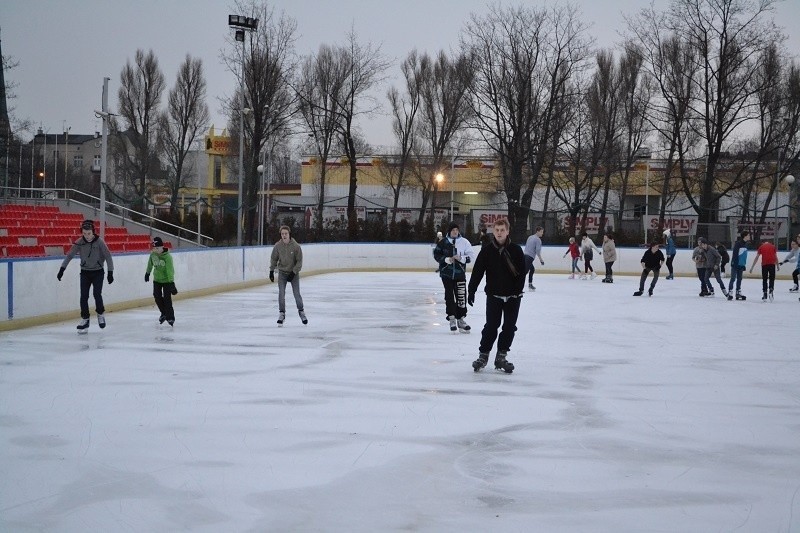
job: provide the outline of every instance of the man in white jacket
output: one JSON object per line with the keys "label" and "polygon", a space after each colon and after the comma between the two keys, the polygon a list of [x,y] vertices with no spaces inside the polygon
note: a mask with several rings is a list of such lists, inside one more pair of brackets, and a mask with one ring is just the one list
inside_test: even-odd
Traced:
{"label": "man in white jacket", "polygon": [[434,259],[439,263],[439,273],[444,287],[447,318],[451,332],[461,331],[468,334],[471,328],[464,320],[467,313],[466,265],[474,261],[475,254],[469,241],[460,235],[459,227],[455,222],[451,222],[446,236],[440,240],[433,252]]}

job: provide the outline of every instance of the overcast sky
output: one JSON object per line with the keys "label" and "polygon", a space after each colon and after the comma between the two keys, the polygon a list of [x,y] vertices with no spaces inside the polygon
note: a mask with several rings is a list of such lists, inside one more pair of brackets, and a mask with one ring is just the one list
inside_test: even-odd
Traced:
{"label": "overcast sky", "polygon": [[[173,86],[178,67],[188,53],[203,60],[208,84],[208,100],[213,122],[220,128],[225,125],[218,97],[231,95],[236,79],[221,63],[219,57],[228,30],[227,15],[235,13],[225,0],[166,1],[160,0],[47,0],[2,0],[0,23],[3,54],[19,60],[19,67],[5,73],[6,80],[16,83],[16,99],[9,102],[17,117],[30,119],[51,133],[61,133],[66,125],[73,133],[91,133],[100,127],[93,110],[100,108],[103,77],[110,77],[110,107],[115,110],[120,70],[138,49],[152,49],[158,57],[169,87]],[[316,51],[321,43],[341,43],[354,21],[360,42],[380,45],[385,55],[396,60],[387,83],[396,83],[400,62],[412,48],[433,53],[457,46],[459,32],[471,13],[487,13],[487,0],[408,0],[400,1],[362,0],[276,0],[272,5],[297,21],[298,37],[296,48],[298,55]],[[613,46],[624,28],[623,13],[634,13],[649,3],[643,0],[576,0],[599,46]],[[361,125],[368,141],[375,146],[393,144],[389,118],[378,117]],[[788,0],[777,5],[775,18],[782,24],[800,21],[800,1]],[[793,54],[800,57],[800,35],[790,35],[787,44]],[[667,6],[667,0],[654,0],[657,7]],[[383,87],[379,92],[383,104],[385,91]]]}

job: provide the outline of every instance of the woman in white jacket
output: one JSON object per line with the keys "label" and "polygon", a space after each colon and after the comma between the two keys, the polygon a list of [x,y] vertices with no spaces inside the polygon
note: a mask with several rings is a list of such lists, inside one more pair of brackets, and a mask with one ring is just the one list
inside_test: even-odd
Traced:
{"label": "woman in white jacket", "polygon": [[582,239],[580,244],[580,248],[584,261],[585,274],[581,276],[581,279],[586,279],[590,271],[591,273],[591,278],[594,279],[596,275],[592,267],[591,262],[593,258],[593,254],[596,249],[599,254],[602,254],[602,249],[596,246],[594,242],[589,238],[587,232],[582,232],[581,235]]}

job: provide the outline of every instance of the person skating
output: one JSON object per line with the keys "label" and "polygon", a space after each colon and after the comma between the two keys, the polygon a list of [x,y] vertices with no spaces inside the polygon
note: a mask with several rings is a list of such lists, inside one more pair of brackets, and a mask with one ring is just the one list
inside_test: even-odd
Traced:
{"label": "person skating", "polygon": [[544,230],[542,226],[537,226],[533,234],[528,237],[524,249],[524,253],[526,265],[526,270],[528,277],[528,288],[535,292],[535,288],[532,283],[534,272],[535,274],[535,261],[537,256],[541,265],[545,265],[541,254],[542,248],[542,238]]}
{"label": "person skating", "polygon": [[575,279],[576,272],[579,273],[578,262],[580,255],[580,250],[578,246],[574,237],[570,237],[569,242],[568,249],[563,256],[564,257],[570,254],[571,260],[571,274],[568,279]]}
{"label": "person skating", "polygon": [[464,320],[467,313],[466,292],[466,265],[474,261],[475,254],[469,241],[461,236],[458,224],[453,222],[449,225],[446,237],[439,241],[433,252],[434,259],[439,263],[439,273],[443,284],[445,296],[447,319],[452,332],[460,331],[468,334],[471,328]]}
{"label": "person skating", "polygon": [[[479,357],[473,364],[473,369],[477,371],[485,367],[495,341],[498,340],[495,361],[495,368],[511,374],[515,366],[506,359],[515,335],[516,325],[525,283],[525,262],[522,248],[511,241],[509,236],[510,226],[506,219],[498,219],[494,224],[493,234],[488,244],[483,246],[476,259],[468,286],[468,304],[473,306],[476,292],[485,274],[486,280],[484,291],[486,295],[486,322],[483,328],[479,348]],[[502,330],[498,336],[498,331],[502,320]]]}
{"label": "person skating", "polygon": [[788,255],[779,264],[779,266],[790,262],[794,260],[795,262],[795,267],[791,275],[794,283],[793,287],[788,291],[794,293],[798,292],[798,276],[800,273],[800,243],[793,239],[790,244],[791,249]]}
{"label": "person skating", "polygon": [[601,281],[605,283],[613,283],[613,273],[612,266],[617,259],[617,255],[615,243],[612,232],[608,232],[604,235],[602,248],[603,250],[603,258],[605,265],[605,278]]}
{"label": "person skating", "polygon": [[665,243],[666,261],[666,265],[668,270],[668,274],[665,279],[669,280],[673,280],[674,278],[673,262],[677,252],[677,250],[670,228],[666,228],[663,233]]}
{"label": "person skating", "polygon": [[653,278],[649,286],[648,295],[652,296],[659,277],[659,272],[665,261],[664,255],[659,248],[660,244],[654,241],[644,253],[640,261],[643,269],[640,279],[639,290],[633,293],[634,296],[641,296],[644,291],[644,286],[648,276],[652,272]]}
{"label": "person skating", "polygon": [[741,285],[746,265],[748,251],[747,244],[751,238],[748,230],[742,230],[738,238],[734,244],[731,255],[731,277],[728,286],[728,293],[732,292],[735,284],[736,291],[735,298],[738,301],[745,301],[747,297],[741,294]]}
{"label": "person skating", "polygon": [[172,297],[178,293],[174,281],[174,267],[171,255],[160,237],[154,237],[151,243],[152,250],[148,260],[144,281],[149,283],[151,271],[153,275],[153,296],[160,313],[159,324],[163,324],[165,320],[170,326],[174,326],[175,318]]}
{"label": "person skating", "polygon": [[778,260],[776,247],[763,235],[761,239],[762,243],[758,248],[749,272],[752,273],[756,263],[761,259],[762,271],[762,301],[774,300],[774,285]]}
{"label": "person skating", "polygon": [[271,253],[269,277],[271,283],[275,281],[274,271],[278,268],[279,297],[278,295],[279,311],[278,325],[282,325],[285,320],[285,291],[287,282],[291,285],[298,313],[303,324],[307,324],[308,320],[304,311],[304,305],[299,286],[299,273],[302,269],[303,257],[301,246],[291,236],[289,226],[281,225],[280,230],[281,239],[274,245]]}
{"label": "person skating", "polygon": [[720,271],[722,277],[726,277],[726,267],[730,262],[730,257],[726,247],[722,242],[717,241],[715,244],[716,249],[721,256]]}
{"label": "person skating", "polygon": [[711,277],[714,276],[720,287],[725,297],[729,300],[733,298],[728,291],[727,291],[720,275],[721,256],[715,247],[708,242],[705,238],[701,237],[698,241],[700,246],[704,249],[706,258],[705,284],[707,288],[712,288]]}
{"label": "person skating", "polygon": [[587,233],[583,232],[581,235],[582,239],[581,238],[580,248],[584,261],[584,273],[581,277],[581,279],[586,279],[590,272],[591,274],[591,279],[595,279],[596,275],[593,269],[591,263],[595,249],[598,253],[602,254],[602,249],[596,246],[594,242],[589,238]]}
{"label": "person skating", "polygon": [[706,276],[706,256],[705,249],[703,248],[701,243],[706,241],[703,237],[699,237],[697,246],[693,249],[692,259],[695,263],[697,276],[700,281],[701,290],[699,296],[704,297],[713,295],[713,288],[707,283]]}
{"label": "person skating", "polygon": [[104,275],[104,263],[108,268],[107,280],[110,285],[114,282],[113,267],[113,259],[107,245],[95,232],[94,222],[90,220],[84,220],[81,225],[82,235],[73,244],[63,261],[56,278],[61,281],[64,272],[71,260],[78,254],[81,266],[80,277],[80,305],[81,319],[77,327],[80,333],[86,331],[90,322],[90,314],[88,300],[90,287],[94,298],[98,324],[101,329],[106,327],[104,314],[105,310],[102,294]]}

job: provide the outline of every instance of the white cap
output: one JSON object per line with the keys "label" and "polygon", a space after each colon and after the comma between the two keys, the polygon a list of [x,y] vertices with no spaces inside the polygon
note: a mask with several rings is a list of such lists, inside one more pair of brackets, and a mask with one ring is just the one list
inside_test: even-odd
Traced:
{"label": "white cap", "polygon": [[665,236],[669,236],[671,232],[670,228],[666,228],[663,232],[664,237]]}

